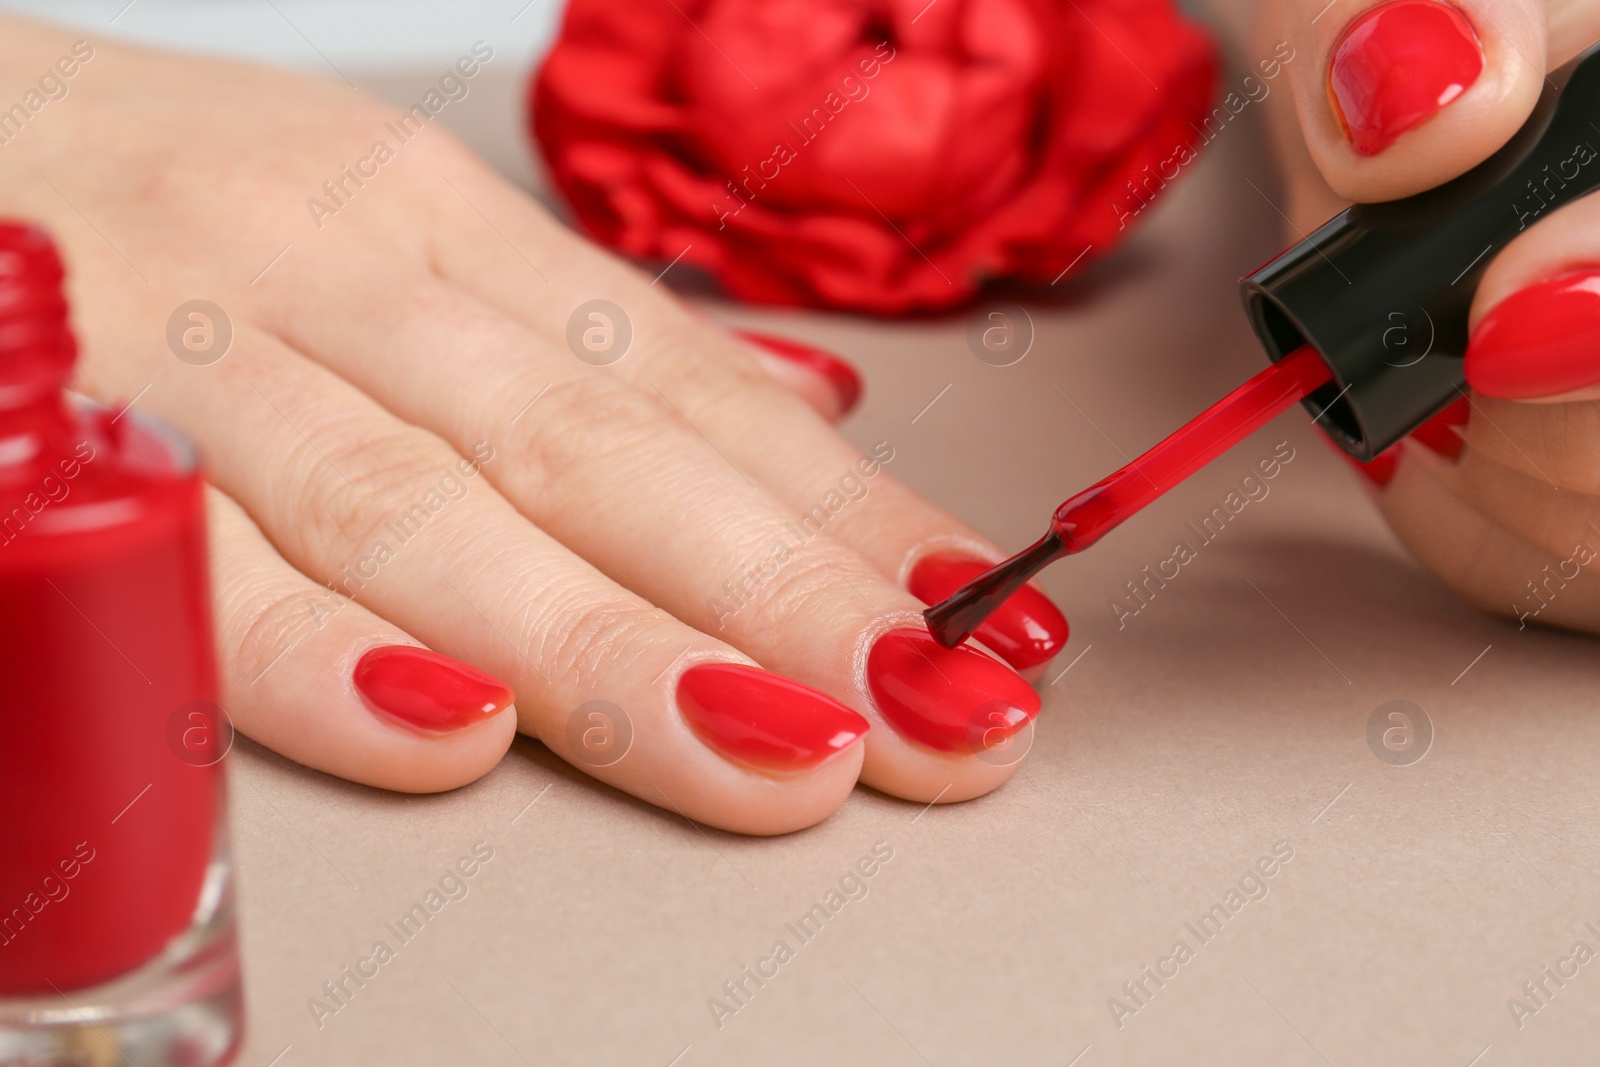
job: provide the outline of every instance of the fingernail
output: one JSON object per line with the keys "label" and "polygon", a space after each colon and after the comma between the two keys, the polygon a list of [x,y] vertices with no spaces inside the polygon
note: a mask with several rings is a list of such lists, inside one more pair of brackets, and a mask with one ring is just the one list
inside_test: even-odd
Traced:
{"label": "fingernail", "polygon": [[1466,354],[1465,371],[1472,388],[1484,395],[1510,399],[1524,399],[1554,396],[1600,382],[1600,270],[1573,271],[1524,288],[1505,298],[1486,315],[1472,334]]}
{"label": "fingernail", "polygon": [[784,337],[756,331],[736,330],[734,335],[773,354],[821,375],[827,380],[837,396],[841,419],[858,405],[862,391],[861,377],[854,368],[836,355]]}
{"label": "fingernail", "polygon": [[1465,396],[1461,396],[1415,430],[1410,436],[1434,452],[1454,461],[1458,461],[1464,448],[1464,440],[1457,428],[1466,425],[1470,414],[1470,400]]}
{"label": "fingernail", "polygon": [[1474,84],[1484,67],[1483,51],[1472,25],[1456,7],[1433,0],[1396,0],[1365,12],[1349,25],[1333,51],[1328,86],[1349,140],[1360,155],[1376,155],[1404,133],[1420,125]]}
{"label": "fingernail", "polygon": [[690,667],[680,678],[677,688],[678,707],[694,733],[712,749],[731,759],[766,770],[797,771],[813,768],[848,748],[869,731],[867,719],[831,697],[798,682],[758,668],[740,664],[706,663]]}
{"label": "fingernail", "polygon": [[434,732],[453,731],[488,719],[514,702],[514,693],[506,684],[488,674],[430,650],[410,646],[396,645],[375,648],[362,655],[353,672],[354,685],[369,707],[419,729]]}
{"label": "fingernail", "polygon": [[[1043,663],[1054,657],[1066,644],[1069,632],[1068,621],[1050,600],[1032,587],[1024,586],[991,615],[974,633],[975,637],[1017,670],[1025,670]],[[940,603],[969,581],[990,568],[991,564],[967,557],[939,554],[925,557],[914,566],[908,582],[910,593],[930,605]]]}
{"label": "fingernail", "polygon": [[1037,715],[1041,704],[1038,694],[1013,670],[972,648],[944,649],[924,630],[907,628],[889,631],[877,640],[868,656],[867,674],[869,689],[880,712],[895,729],[910,740],[939,751],[973,753],[1020,730]]}

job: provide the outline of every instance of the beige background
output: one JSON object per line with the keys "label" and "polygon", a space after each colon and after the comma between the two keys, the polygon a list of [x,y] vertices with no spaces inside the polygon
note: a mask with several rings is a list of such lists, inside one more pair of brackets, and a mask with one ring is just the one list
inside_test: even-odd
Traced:
{"label": "beige background", "polygon": [[[1033,751],[1010,785],[981,801],[927,810],[861,789],[822,827],[776,840],[748,840],[702,828],[596,784],[525,740],[479,784],[444,796],[403,798],[331,780],[241,741],[231,768],[251,1034],[240,1064],[843,1064],[1482,1064],[1592,1064],[1600,1012],[1600,962],[1589,964],[1519,1031],[1505,1006],[1522,982],[1567,953],[1588,919],[1599,925],[1595,698],[1600,666],[1594,641],[1510,626],[1465,608],[1404,556],[1343,464],[1295,412],[1280,419],[1082,558],[1057,565],[1043,580],[1075,624],[1070,650],[1048,673]],[[1037,537],[1056,502],[1144,448],[1263,362],[1239,314],[1233,281],[1279,248],[1259,114],[1247,110],[1117,256],[1030,307],[1038,336],[1028,357],[1008,369],[981,364],[963,340],[967,317],[888,323],[704,303],[719,318],[791,333],[842,352],[866,372],[867,399],[844,430],[857,443],[892,442],[892,472],[1011,547]],[[1296,452],[1272,488],[1120,631],[1106,603],[1281,440]],[[479,841],[495,856],[427,928],[319,1030],[306,1002],[370,945]],[[504,69],[449,115],[462,132],[513,173],[527,173],[513,108],[520,84]],[[1428,756],[1407,768],[1380,762],[1365,740],[1369,717],[1391,698],[1418,703],[1436,731]],[[894,855],[814,941],[801,945],[786,929],[879,841]],[[1185,931],[1280,840],[1295,856],[1208,945]],[[719,1029],[706,1002],[783,938],[796,956]],[[1183,937],[1196,955],[1119,1029],[1106,1003]],[[398,100],[432,75],[363,74],[363,81]]]}

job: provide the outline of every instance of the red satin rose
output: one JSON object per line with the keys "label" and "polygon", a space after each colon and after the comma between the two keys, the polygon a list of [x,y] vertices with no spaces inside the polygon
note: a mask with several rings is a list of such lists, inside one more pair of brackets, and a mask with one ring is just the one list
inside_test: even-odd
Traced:
{"label": "red satin rose", "polygon": [[893,313],[958,304],[991,277],[1047,283],[1114,246],[1146,203],[1188,160],[1216,77],[1209,39],[1160,0],[570,0],[560,37],[531,87],[532,124],[556,182],[594,237],[636,258],[698,264],[743,299]]}

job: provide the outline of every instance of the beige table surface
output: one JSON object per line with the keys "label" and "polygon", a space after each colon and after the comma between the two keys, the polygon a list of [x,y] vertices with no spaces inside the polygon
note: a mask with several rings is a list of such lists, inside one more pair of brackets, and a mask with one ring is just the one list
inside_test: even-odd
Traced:
{"label": "beige table surface", "polygon": [[[984,800],[928,810],[861,789],[821,827],[759,841],[704,829],[593,782],[525,740],[483,781],[445,796],[402,797],[332,780],[242,741],[231,767],[250,1025],[241,1065],[462,1064],[484,1065],[1017,1064],[1539,1065],[1600,1063],[1600,962],[1588,964],[1518,1029],[1506,1001],[1581,939],[1600,951],[1600,859],[1596,847],[1599,644],[1493,620],[1463,606],[1404,555],[1356,481],[1297,411],[1280,419],[1081,559],[1057,565],[1043,580],[1075,625],[1070,649],[1048,674],[1033,751],[1011,783]],[[1239,314],[1233,282],[1279,246],[1258,116],[1245,114],[1116,258],[1031,309],[1038,340],[1019,365],[991,368],[965,346],[966,317],[892,323],[705,303],[718,318],[790,332],[843,352],[866,372],[868,396],[844,430],[857,443],[892,442],[893,473],[1011,547],[1033,539],[1057,501],[1143,448],[1262,362]],[[1282,440],[1296,457],[1215,543],[1120,631],[1106,603]],[[480,841],[494,854],[456,900],[319,1029],[307,1002],[372,944]],[[1420,705],[1435,731],[1430,752],[1410,767],[1383,763],[1367,745],[1368,718],[1393,698]],[[787,929],[880,841],[894,856],[811,942]],[[1294,855],[1209,942],[1188,930],[1280,842]],[[510,80],[478,96],[465,130],[515,168]],[[706,1002],[783,939],[795,956],[719,1028]],[[1119,1027],[1107,1002],[1183,939],[1194,955]],[[991,425],[976,443],[959,428],[976,416]]]}

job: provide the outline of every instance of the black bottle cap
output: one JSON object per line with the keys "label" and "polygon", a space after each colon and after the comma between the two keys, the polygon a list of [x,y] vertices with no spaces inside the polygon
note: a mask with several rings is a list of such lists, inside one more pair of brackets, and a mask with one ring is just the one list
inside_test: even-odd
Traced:
{"label": "black bottle cap", "polygon": [[1274,362],[1308,343],[1326,360],[1335,380],[1304,400],[1320,426],[1343,449],[1358,460],[1371,460],[1463,393],[1469,310],[1477,283],[1492,257],[1538,218],[1600,186],[1600,44],[1548,76],[1543,93],[1528,120],[1506,145],[1477,167],[1449,183],[1402,200],[1353,206],[1241,282],[1243,300],[1254,329]]}

